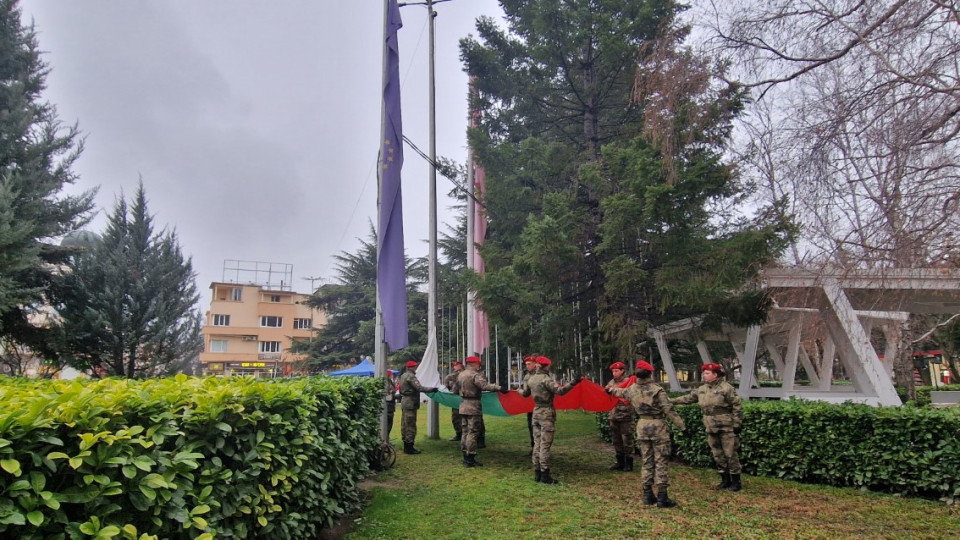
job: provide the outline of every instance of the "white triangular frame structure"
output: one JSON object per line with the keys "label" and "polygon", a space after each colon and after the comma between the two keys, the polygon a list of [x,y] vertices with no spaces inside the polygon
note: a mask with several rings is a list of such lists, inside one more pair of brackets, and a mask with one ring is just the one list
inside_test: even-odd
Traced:
{"label": "white triangular frame structure", "polygon": [[[960,314],[960,271],[949,269],[899,269],[829,272],[792,268],[766,270],[762,276],[762,285],[772,296],[774,304],[764,325],[745,328],[725,326],[719,331],[703,331],[699,318],[687,319],[650,329],[647,334],[656,341],[671,390],[681,389],[667,344],[671,338],[695,341],[703,363],[712,363],[706,341],[729,341],[738,357],[741,375],[738,393],[745,398],[787,398],[791,397],[834,402],[849,401],[874,405],[896,406],[902,403],[892,384],[892,351],[886,351],[882,360],[870,343],[870,332],[877,326],[893,337],[897,326],[913,314]],[[758,350],[762,347],[773,361],[782,379],[780,388],[760,388],[756,385],[755,372]],[[833,385],[834,364],[839,361],[852,384]],[[811,384],[799,386],[794,383],[798,366],[806,372]]]}

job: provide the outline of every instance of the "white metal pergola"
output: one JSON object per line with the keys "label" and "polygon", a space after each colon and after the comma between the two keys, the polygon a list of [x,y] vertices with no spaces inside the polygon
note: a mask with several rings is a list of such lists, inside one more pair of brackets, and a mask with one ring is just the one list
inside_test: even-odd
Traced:
{"label": "white metal pergola", "polygon": [[[771,293],[775,303],[763,325],[744,328],[725,326],[719,331],[703,331],[698,319],[687,319],[650,329],[648,334],[656,341],[672,390],[681,390],[667,343],[668,339],[687,339],[695,342],[703,363],[712,362],[707,346],[707,341],[727,341],[732,345],[740,363],[739,395],[746,398],[788,398],[792,396],[834,402],[850,401],[878,405],[901,405],[892,383],[892,350],[885,351],[882,360],[868,339],[873,328],[880,328],[889,336],[888,343],[894,341],[897,325],[901,324],[912,314],[960,314],[960,271],[948,269],[899,269],[829,272],[790,268],[766,270],[762,276],[763,286]],[[756,359],[762,346],[782,376],[780,388],[758,388],[755,378]],[[836,361],[842,365],[852,384],[834,386],[832,377]],[[811,385],[797,386],[794,381],[799,367],[806,372]]]}

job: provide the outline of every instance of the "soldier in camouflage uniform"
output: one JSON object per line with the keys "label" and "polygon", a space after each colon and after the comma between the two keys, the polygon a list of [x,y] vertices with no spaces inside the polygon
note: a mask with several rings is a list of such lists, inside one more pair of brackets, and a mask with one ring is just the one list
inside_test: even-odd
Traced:
{"label": "soldier in camouflage uniform", "polygon": [[580,379],[562,386],[557,383],[550,374],[546,371],[552,362],[547,358],[540,355],[537,359],[540,368],[527,380],[526,385],[519,390],[520,395],[526,397],[532,395],[535,405],[532,418],[534,445],[532,460],[535,473],[535,481],[547,484],[556,484],[557,480],[551,478],[549,461],[551,449],[555,433],[556,411],[554,407],[554,395],[565,395],[583,379]]}
{"label": "soldier in camouflage uniform", "polygon": [[393,374],[391,370],[387,370],[385,375],[384,400],[386,405],[387,419],[387,436],[388,440],[393,425],[396,406],[396,394],[397,388],[396,383],[393,378]]}
{"label": "soldier in camouflage uniform", "polygon": [[[539,365],[537,362],[537,355],[532,355],[524,358],[525,373],[518,389],[521,391],[526,387],[530,377],[538,371]],[[528,456],[532,457],[533,453],[534,442],[532,421],[533,413],[531,412],[526,413],[529,438],[529,442],[531,450]]]}
{"label": "soldier in camouflage uniform", "polygon": [[482,413],[481,395],[483,391],[495,391],[506,392],[507,389],[488,382],[484,375],[480,371],[480,357],[471,356],[466,359],[466,368],[459,373],[456,384],[462,399],[459,410],[463,424],[461,447],[463,454],[463,464],[467,467],[481,466],[482,464],[476,460],[476,453]]}
{"label": "soldier in camouflage uniform", "polygon": [[[684,429],[684,422],[675,411],[663,388],[652,380],[653,366],[646,361],[641,360],[636,363],[637,382],[627,388],[606,387],[607,393],[617,397],[627,399],[635,409],[638,415],[636,431],[638,444],[641,450],[642,470],[643,503],[647,505],[655,504],[662,508],[675,507],[676,503],[668,497],[669,480],[667,466],[667,459],[670,453],[670,436],[664,417],[668,418],[677,428]],[[655,498],[652,489],[655,483],[658,491]]]}
{"label": "soldier in camouflage uniform", "polygon": [[743,411],[741,400],[734,387],[725,381],[722,365],[708,362],[701,367],[704,384],[696,388],[686,395],[672,400],[677,404],[698,403],[701,408],[709,446],[721,476],[721,482],[715,489],[729,489],[737,492],[742,489],[741,478],[741,467],[738,456],[740,441],[739,435],[743,419]]}
{"label": "soldier in camouflage uniform", "polygon": [[401,424],[401,433],[405,454],[418,454],[422,452],[413,447],[417,432],[417,412],[420,406],[420,392],[434,392],[437,388],[426,388],[421,385],[415,374],[418,363],[411,359],[405,364],[406,370],[399,378],[398,391],[401,397],[401,409],[402,413]]}
{"label": "soldier in camouflage uniform", "polygon": [[[459,374],[464,368],[463,363],[459,361],[455,361],[452,365],[453,371],[444,378],[443,384],[451,393],[458,394],[457,379]],[[462,420],[458,408],[451,408],[451,421],[455,431],[455,436],[449,441],[462,441]]]}
{"label": "soldier in camouflage uniform", "polygon": [[[617,402],[608,414],[608,422],[611,430],[612,440],[616,455],[616,464],[612,466],[610,470],[632,471],[634,462],[633,455],[634,451],[635,421],[633,408],[628,401],[622,398],[618,398]],[[625,363],[617,361],[609,366],[614,377],[607,383],[606,388],[627,388],[633,383],[625,374]]]}

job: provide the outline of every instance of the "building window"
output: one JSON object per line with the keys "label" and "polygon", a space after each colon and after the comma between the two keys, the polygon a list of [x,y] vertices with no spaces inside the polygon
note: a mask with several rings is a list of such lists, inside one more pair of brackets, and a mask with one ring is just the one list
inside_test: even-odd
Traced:
{"label": "building window", "polygon": [[282,327],[282,317],[276,316],[260,316],[260,327],[271,327],[278,328]]}
{"label": "building window", "polygon": [[270,295],[269,297],[269,301],[273,303],[277,303],[281,302],[281,295]]}
{"label": "building window", "polygon": [[278,341],[260,341],[259,344],[259,353],[279,353],[281,349],[281,343]]}
{"label": "building window", "polygon": [[308,318],[295,318],[293,324],[293,329],[310,329],[312,326],[312,319]]}
{"label": "building window", "polygon": [[227,352],[227,346],[228,340],[211,340],[210,345],[210,352]]}
{"label": "building window", "polygon": [[231,299],[238,302],[242,301],[242,288],[233,288],[231,291]]}
{"label": "building window", "polygon": [[218,314],[213,314],[213,326],[230,326],[230,315]]}

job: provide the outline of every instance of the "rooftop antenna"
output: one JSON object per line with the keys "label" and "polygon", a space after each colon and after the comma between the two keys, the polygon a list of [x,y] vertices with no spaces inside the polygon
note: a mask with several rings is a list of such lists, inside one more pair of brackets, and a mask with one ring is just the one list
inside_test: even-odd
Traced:
{"label": "rooftop antenna", "polygon": [[316,288],[314,287],[314,283],[317,281],[322,281],[322,276],[318,276],[314,277],[303,277],[302,279],[309,281],[310,281],[311,285],[310,286],[310,294],[314,294],[316,292]]}

